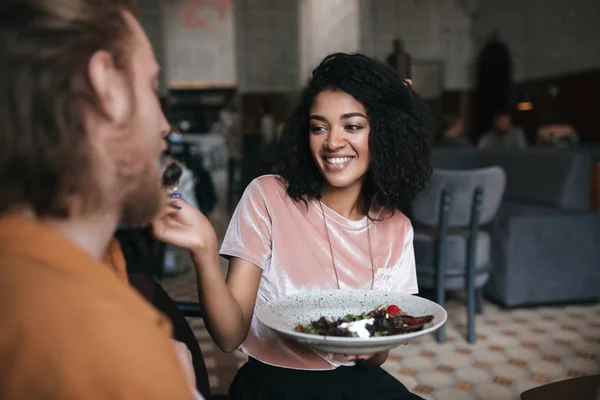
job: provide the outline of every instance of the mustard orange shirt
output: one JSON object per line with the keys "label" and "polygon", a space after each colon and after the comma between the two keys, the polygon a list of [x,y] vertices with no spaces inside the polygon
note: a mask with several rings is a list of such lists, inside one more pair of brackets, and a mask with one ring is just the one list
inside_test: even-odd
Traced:
{"label": "mustard orange shirt", "polygon": [[0,219],[0,400],[88,400],[105,399],[124,400],[193,399],[192,391],[172,345],[171,338],[172,328],[168,320],[158,312],[128,285],[124,259],[116,241],[112,242],[104,262],[97,260],[70,241],[35,221],[12,215],[2,215]]}

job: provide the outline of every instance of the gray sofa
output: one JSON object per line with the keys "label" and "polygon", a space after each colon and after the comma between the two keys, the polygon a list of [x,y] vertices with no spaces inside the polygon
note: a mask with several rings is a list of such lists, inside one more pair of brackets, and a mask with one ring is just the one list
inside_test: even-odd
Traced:
{"label": "gray sofa", "polygon": [[498,165],[506,171],[507,183],[501,208],[495,221],[488,227],[492,235],[492,251],[493,269],[484,293],[488,298],[506,307],[556,303],[580,302],[600,299],[600,213],[587,212],[590,176],[591,158],[588,152],[572,150],[540,149],[486,151],[472,150],[434,150],[433,161],[434,168],[455,169],[467,169]]}

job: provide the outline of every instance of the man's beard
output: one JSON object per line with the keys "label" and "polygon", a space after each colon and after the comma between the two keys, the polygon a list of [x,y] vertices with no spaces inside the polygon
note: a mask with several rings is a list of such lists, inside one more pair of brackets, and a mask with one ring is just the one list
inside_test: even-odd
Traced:
{"label": "man's beard", "polygon": [[163,191],[160,184],[160,176],[152,170],[156,168],[153,164],[150,168],[146,168],[143,174],[135,182],[130,182],[128,186],[132,189],[124,200],[122,207],[122,224],[130,226],[144,226],[148,224],[153,220],[160,210],[163,202]]}

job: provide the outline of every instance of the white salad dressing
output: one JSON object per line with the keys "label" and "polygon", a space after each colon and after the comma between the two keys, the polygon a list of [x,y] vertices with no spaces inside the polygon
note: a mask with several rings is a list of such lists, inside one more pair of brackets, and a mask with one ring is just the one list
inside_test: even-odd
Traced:
{"label": "white salad dressing", "polygon": [[355,333],[361,338],[369,338],[371,335],[369,331],[366,328],[367,325],[371,325],[375,322],[373,318],[368,318],[370,319],[366,319],[350,322],[344,322],[338,326],[343,329],[348,329],[348,331]]}

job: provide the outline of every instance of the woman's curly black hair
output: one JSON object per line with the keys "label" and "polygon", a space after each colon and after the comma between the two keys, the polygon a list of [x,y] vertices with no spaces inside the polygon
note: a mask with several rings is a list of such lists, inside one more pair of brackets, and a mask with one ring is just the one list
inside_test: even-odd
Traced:
{"label": "woman's curly black hair", "polygon": [[351,95],[365,106],[370,124],[369,143],[371,162],[362,191],[362,199],[367,207],[373,206],[391,209],[400,209],[409,204],[417,194],[427,187],[431,173],[430,152],[429,144],[431,129],[430,113],[424,102],[400,76],[397,72],[380,62],[360,54],[335,53],[327,56],[313,72],[311,80],[303,93],[300,103],[284,126],[274,170],[287,184],[287,192],[295,201],[320,198],[324,179],[312,157],[309,145],[309,115],[315,96],[327,89],[341,90]]}

